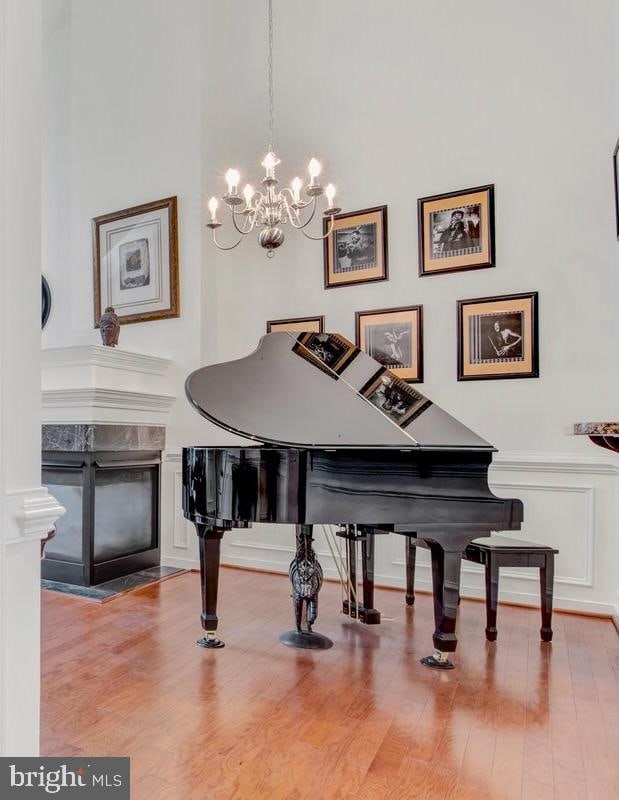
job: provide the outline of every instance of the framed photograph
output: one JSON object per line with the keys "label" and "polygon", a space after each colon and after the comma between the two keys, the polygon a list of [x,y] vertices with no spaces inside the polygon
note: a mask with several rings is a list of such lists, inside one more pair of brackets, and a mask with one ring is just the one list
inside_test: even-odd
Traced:
{"label": "framed photograph", "polygon": [[177,224],[177,198],[171,197],[93,218],[94,282],[94,307],[95,327],[99,327],[101,316],[107,306],[113,306],[122,324],[126,324],[179,316],[179,278]]}
{"label": "framed photograph", "polygon": [[388,369],[380,369],[361,390],[361,394],[373,405],[400,427],[404,428],[431,405],[431,401],[416,391],[407,383],[401,380]]}
{"label": "framed photograph", "polygon": [[272,320],[266,321],[266,333],[283,332],[309,332],[322,333],[324,330],[324,316],[319,316],[315,317],[307,317],[284,319]]}
{"label": "framed photograph", "polygon": [[615,200],[615,206],[616,228],[617,238],[619,241],[619,138],[618,140],[613,155],[614,188]]}
{"label": "framed photograph", "polygon": [[323,371],[335,378],[350,364],[360,351],[354,344],[339,334],[327,333],[317,333],[305,332],[300,334],[293,348],[293,352],[305,359]]}
{"label": "framed photograph", "polygon": [[494,184],[471,189],[418,199],[419,257],[419,276],[432,274],[495,267],[494,198]]}
{"label": "framed photograph", "polygon": [[401,379],[410,383],[423,381],[423,306],[415,306],[355,312],[357,346]]}
{"label": "framed photograph", "polygon": [[[324,241],[324,287],[331,288],[388,279],[387,228],[387,206],[377,207],[335,216],[333,231]],[[330,221],[326,216],[323,220],[323,234],[327,232]]]}
{"label": "framed photograph", "polygon": [[458,380],[539,377],[538,332],[538,293],[519,294],[458,301]]}

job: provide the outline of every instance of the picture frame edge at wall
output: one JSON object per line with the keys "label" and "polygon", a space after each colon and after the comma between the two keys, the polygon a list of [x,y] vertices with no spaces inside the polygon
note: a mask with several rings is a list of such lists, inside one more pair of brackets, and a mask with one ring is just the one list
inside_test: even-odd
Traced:
{"label": "picture frame edge at wall", "polygon": [[613,153],[613,175],[615,211],[616,232],[617,240],[619,242],[619,139],[618,137]]}
{"label": "picture frame edge at wall", "polygon": [[394,307],[382,309],[372,309],[357,311],[355,313],[355,344],[357,348],[361,349],[361,316],[366,315],[396,313],[407,311],[417,311],[418,315],[417,363],[418,365],[418,377],[409,379],[400,377],[393,369],[391,371],[401,380],[408,384],[416,384],[424,382],[424,332],[423,327],[424,323],[423,304],[414,304],[416,305]]}
{"label": "picture frame edge at wall", "polygon": [[323,288],[326,290],[389,280],[389,259],[388,236],[388,204],[382,204],[376,206],[349,212],[343,212],[334,216],[334,221],[360,215],[380,212],[383,231],[383,275],[376,277],[329,284],[329,250],[332,234],[325,236],[331,218],[323,215]]}
{"label": "picture frame edge at wall", "polygon": [[[496,243],[495,231],[496,227],[495,208],[495,196],[496,184],[490,183],[471,188],[422,197],[417,199],[418,247],[418,277],[425,277],[472,271],[483,269],[496,268]],[[430,201],[450,198],[482,191],[488,191],[489,239],[489,259],[488,263],[471,266],[454,267],[424,271],[424,252],[425,246],[423,208],[424,203]]]}
{"label": "picture frame edge at wall", "polygon": [[[457,330],[457,382],[488,380],[502,380],[540,378],[539,329],[539,291],[532,291],[501,295],[457,300],[456,318]],[[490,375],[464,375],[462,325],[463,318],[462,311],[465,305],[486,303],[501,300],[517,300],[526,298],[532,300],[532,360],[531,371],[525,374],[521,373],[514,373]]]}
{"label": "picture frame edge at wall", "polygon": [[101,316],[104,310],[101,306],[101,258],[99,229],[101,225],[151,211],[168,208],[169,222],[169,244],[170,296],[170,308],[141,314],[134,314],[118,317],[121,325],[180,317],[180,276],[178,234],[178,195],[174,195],[134,206],[114,212],[110,212],[91,218],[91,228],[93,244],[93,290],[94,324],[95,330],[100,327]]}
{"label": "picture frame edge at wall", "polygon": [[318,321],[320,330],[317,333],[325,333],[325,314],[322,315],[316,315],[312,316],[288,318],[280,319],[266,320],[266,332],[267,334],[271,333],[271,326],[274,324],[283,324],[303,322]]}

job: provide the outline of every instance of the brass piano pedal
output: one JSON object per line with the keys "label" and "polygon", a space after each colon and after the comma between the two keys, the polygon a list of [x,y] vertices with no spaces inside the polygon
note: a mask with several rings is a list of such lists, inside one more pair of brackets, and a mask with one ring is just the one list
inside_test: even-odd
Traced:
{"label": "brass piano pedal", "polygon": [[363,623],[369,625],[376,624],[380,624],[381,620],[381,612],[377,609],[367,609],[363,606],[361,604],[349,603],[349,600],[344,600],[342,606],[342,613],[350,618],[357,619]]}

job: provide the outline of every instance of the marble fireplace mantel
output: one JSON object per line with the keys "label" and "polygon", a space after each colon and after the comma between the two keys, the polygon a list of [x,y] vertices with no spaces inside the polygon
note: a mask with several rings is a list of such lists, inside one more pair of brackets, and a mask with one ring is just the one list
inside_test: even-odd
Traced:
{"label": "marble fireplace mantel", "polygon": [[136,424],[147,425],[164,425],[175,400],[173,366],[170,359],[97,345],[79,345],[81,346],[42,349],[42,413],[44,423]]}

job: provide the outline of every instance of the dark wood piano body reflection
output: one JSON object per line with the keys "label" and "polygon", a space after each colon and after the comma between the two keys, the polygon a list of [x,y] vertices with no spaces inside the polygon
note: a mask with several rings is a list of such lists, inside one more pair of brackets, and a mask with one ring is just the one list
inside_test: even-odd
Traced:
{"label": "dark wood piano body reflection", "polygon": [[[496,498],[488,489],[487,474],[493,453],[486,451],[343,449],[328,450],[264,447],[190,447],[183,450],[183,504],[186,517],[195,523],[200,540],[203,603],[202,624],[207,633],[217,630],[216,606],[220,540],[225,531],[235,527],[248,527],[253,522],[288,523],[302,525],[347,523],[358,526],[362,538],[390,532],[415,535],[427,541],[432,557],[435,604],[435,629],[433,640],[436,651],[454,653],[457,641],[455,631],[462,554],[471,540],[497,530],[518,529],[523,516],[520,500]],[[364,580],[364,611],[372,611],[372,580]],[[367,548],[364,570],[373,572],[373,546]]]}

